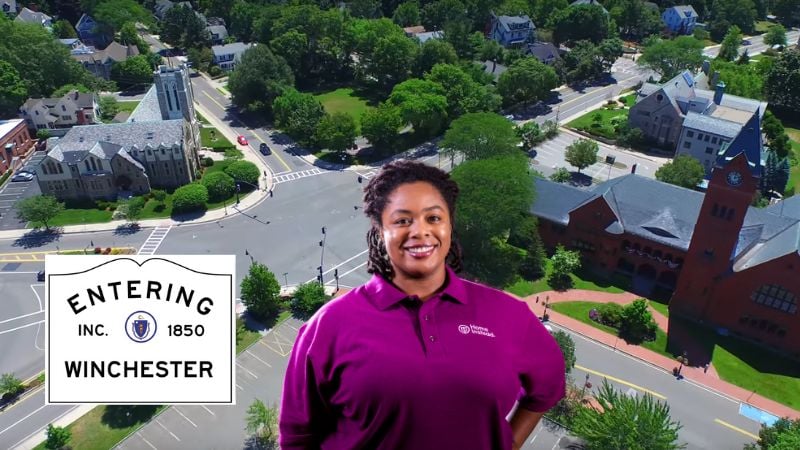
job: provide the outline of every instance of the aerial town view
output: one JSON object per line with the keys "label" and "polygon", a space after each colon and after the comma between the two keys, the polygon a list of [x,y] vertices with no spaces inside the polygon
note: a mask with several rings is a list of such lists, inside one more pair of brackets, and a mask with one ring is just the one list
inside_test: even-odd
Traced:
{"label": "aerial town view", "polygon": [[[0,449],[115,449],[470,448],[642,450],[696,449],[799,450],[800,436],[800,0],[357,0],[334,2],[319,0],[0,0]],[[234,255],[231,310],[228,384],[236,403],[56,404],[48,396],[48,255],[130,255],[134,257]],[[212,310],[212,299],[190,300],[185,291],[186,310],[198,316]],[[113,371],[84,361],[81,370],[101,378]],[[211,362],[201,361],[191,376],[212,377]],[[140,315],[130,326],[143,340],[148,322]]]}

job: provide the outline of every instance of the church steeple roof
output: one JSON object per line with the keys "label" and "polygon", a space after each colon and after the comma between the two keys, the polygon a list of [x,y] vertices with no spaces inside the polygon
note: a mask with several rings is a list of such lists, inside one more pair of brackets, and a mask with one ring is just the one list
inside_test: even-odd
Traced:
{"label": "church steeple roof", "polygon": [[756,110],[748,121],[742,128],[738,135],[729,143],[724,144],[719,150],[716,162],[717,167],[723,167],[736,156],[743,153],[748,161],[748,165],[753,176],[757,177],[761,177],[761,155],[763,146],[762,139],[760,121],[760,111]]}

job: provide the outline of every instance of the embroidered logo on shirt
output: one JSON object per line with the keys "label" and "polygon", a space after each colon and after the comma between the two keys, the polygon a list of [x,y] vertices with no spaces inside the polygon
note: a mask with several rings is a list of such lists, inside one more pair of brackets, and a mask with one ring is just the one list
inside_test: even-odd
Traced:
{"label": "embroidered logo on shirt", "polygon": [[474,325],[470,324],[471,325],[459,325],[458,328],[459,332],[465,335],[470,334],[470,333],[494,338],[495,337],[494,333],[487,328]]}

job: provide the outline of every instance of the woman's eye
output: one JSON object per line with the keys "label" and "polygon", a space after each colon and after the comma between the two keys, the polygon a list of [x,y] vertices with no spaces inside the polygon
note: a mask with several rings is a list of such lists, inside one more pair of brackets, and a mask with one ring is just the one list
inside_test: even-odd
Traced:
{"label": "woman's eye", "polygon": [[410,221],[411,220],[403,218],[405,219],[398,219],[395,223],[399,225],[406,225],[410,223]]}
{"label": "woman's eye", "polygon": [[439,216],[431,216],[430,218],[429,216],[429,221],[432,222],[439,222],[441,221],[441,217]]}

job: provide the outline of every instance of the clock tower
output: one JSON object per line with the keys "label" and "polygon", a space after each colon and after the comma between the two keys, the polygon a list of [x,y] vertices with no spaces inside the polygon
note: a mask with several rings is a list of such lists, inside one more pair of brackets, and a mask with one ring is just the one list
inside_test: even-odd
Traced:
{"label": "clock tower", "polygon": [[676,288],[669,305],[671,311],[704,321],[709,321],[710,303],[714,297],[714,290],[719,281],[732,274],[735,252],[744,218],[756,192],[761,174],[761,156],[762,144],[759,111],[756,111],[733,141],[722,146],[718,153],[705,196],[696,221],[689,247]]}

